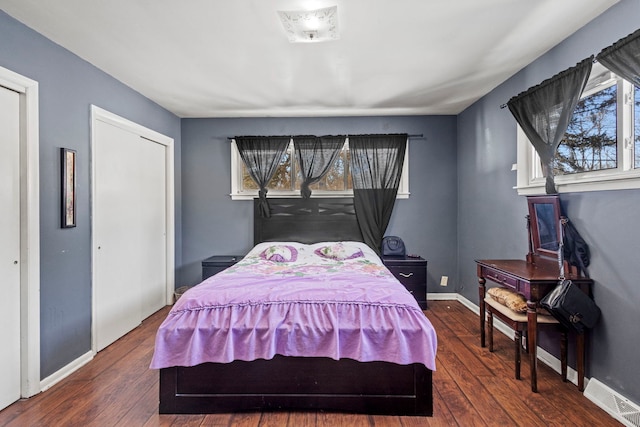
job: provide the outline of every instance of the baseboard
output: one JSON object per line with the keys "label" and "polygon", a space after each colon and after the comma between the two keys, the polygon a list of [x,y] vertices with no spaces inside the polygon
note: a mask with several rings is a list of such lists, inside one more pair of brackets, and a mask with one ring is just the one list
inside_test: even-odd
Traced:
{"label": "baseboard", "polygon": [[427,300],[458,300],[459,294],[455,293],[427,293]]}
{"label": "baseboard", "polygon": [[40,385],[40,391],[42,392],[46,390],[70,375],[92,360],[94,356],[94,352],[89,351],[46,378],[41,380]]}

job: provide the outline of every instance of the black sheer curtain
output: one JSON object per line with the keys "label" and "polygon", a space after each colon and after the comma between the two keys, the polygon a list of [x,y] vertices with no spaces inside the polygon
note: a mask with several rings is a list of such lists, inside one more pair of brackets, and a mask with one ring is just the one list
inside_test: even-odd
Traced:
{"label": "black sheer curtain", "polygon": [[309,186],[319,181],[330,169],[339,155],[345,142],[345,136],[293,136],[294,147],[300,170],[302,177],[300,192],[302,198],[310,198],[312,192]]}
{"label": "black sheer curtain", "polygon": [[392,213],[401,177],[407,142],[407,134],[393,134],[389,135],[369,135],[349,136],[350,164],[353,187],[355,212],[364,241],[369,246],[379,254],[382,240]]}
{"label": "black sheer curtain", "polygon": [[626,37],[621,39],[612,45],[604,49],[597,55],[596,59],[606,67],[619,76],[629,81],[640,88],[640,29]]}
{"label": "black sheer curtain", "polygon": [[576,65],[546,80],[509,100],[507,104],[511,112],[540,156],[543,172],[546,178],[546,194],[557,194],[553,173],[555,154],[568,126],[575,108],[579,101],[589,76],[593,60],[593,56],[582,61]]}
{"label": "black sheer curtain", "polygon": [[247,169],[249,174],[259,187],[260,210],[262,217],[270,217],[270,210],[266,195],[268,191],[266,186],[274,175],[286,149],[287,150],[291,137],[273,137],[250,136],[246,137],[234,137],[240,155]]}

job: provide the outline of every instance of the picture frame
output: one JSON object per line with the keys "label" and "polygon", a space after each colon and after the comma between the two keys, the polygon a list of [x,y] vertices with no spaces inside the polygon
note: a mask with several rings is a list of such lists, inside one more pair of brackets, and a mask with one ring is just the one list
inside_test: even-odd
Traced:
{"label": "picture frame", "polygon": [[76,227],[76,162],[77,154],[75,150],[65,148],[61,148],[61,209],[61,224],[62,228],[69,228]]}

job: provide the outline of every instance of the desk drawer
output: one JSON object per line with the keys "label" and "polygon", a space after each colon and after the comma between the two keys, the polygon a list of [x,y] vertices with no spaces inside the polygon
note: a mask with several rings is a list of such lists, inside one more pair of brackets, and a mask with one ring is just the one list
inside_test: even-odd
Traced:
{"label": "desk drawer", "polygon": [[502,285],[510,288],[517,289],[518,281],[516,278],[509,276],[505,275],[494,270],[486,270],[485,268],[484,273],[486,279],[493,281]]}

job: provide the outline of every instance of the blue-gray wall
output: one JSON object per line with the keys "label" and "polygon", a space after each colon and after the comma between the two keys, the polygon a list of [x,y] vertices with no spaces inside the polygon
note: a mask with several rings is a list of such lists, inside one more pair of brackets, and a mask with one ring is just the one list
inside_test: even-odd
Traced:
{"label": "blue-gray wall", "polygon": [[406,117],[278,118],[244,119],[184,119],[182,123],[183,189],[183,263],[179,275],[184,284],[196,284],[201,278],[201,261],[214,254],[245,254],[253,245],[253,206],[251,201],[232,201],[230,197],[230,143],[227,138],[238,135],[262,135],[395,133],[422,134],[423,138],[411,138],[409,147],[410,199],[398,199],[386,234],[402,236],[410,253],[420,254],[428,260],[428,286],[430,292],[452,292],[451,287],[445,288],[438,286],[442,275],[454,276],[456,272],[456,118],[452,116],[440,116],[434,117],[412,116]]}
{"label": "blue-gray wall", "polygon": [[[458,116],[458,267],[458,286],[462,295],[477,303],[477,282],[474,258],[523,258],[528,249],[524,217],[527,209],[526,198],[515,193],[516,177],[510,166],[516,162],[516,123],[508,110],[498,108],[512,96],[573,65],[640,27],[640,0],[623,0],[503,84]],[[637,305],[640,301],[640,263],[638,259],[640,190],[573,193],[561,195],[564,213],[572,220],[592,249],[592,264],[588,270],[595,282],[594,296],[602,311],[602,319],[593,331],[588,360],[589,374],[636,402],[640,402],[640,371],[638,367],[637,343],[639,338],[640,312]]]}
{"label": "blue-gray wall", "polygon": [[[103,72],[0,11],[0,65],[39,82],[40,148],[41,305],[41,377],[45,378],[80,356],[91,350],[91,258],[90,211],[90,104],[95,105],[173,138],[175,142],[176,166],[176,226],[177,265],[181,264],[180,253],[181,238],[180,231],[180,119]],[[77,227],[65,230],[60,227],[60,146],[77,150]]]}

